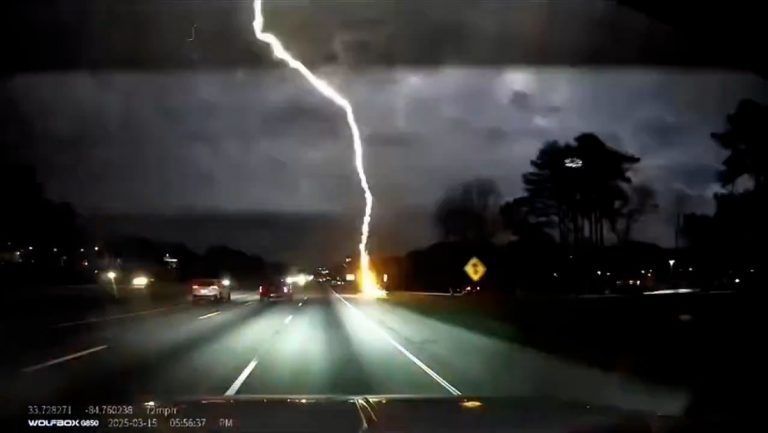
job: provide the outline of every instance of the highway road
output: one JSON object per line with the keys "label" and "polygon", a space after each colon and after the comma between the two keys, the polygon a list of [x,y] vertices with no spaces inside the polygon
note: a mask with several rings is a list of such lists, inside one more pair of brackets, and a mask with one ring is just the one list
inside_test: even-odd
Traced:
{"label": "highway road", "polygon": [[106,312],[63,322],[13,326],[6,324],[1,328],[7,351],[1,363],[3,384],[14,394],[2,396],[5,407],[56,402],[103,404],[198,396],[299,394],[304,395],[369,395],[373,394],[515,396],[547,396],[676,414],[686,406],[686,395],[682,391],[644,384],[634,379],[572,363],[517,344],[474,333],[410,311],[386,300],[370,301],[316,287],[296,296],[292,302],[261,303],[252,292],[236,292],[232,303],[194,305],[187,302],[121,312]]}

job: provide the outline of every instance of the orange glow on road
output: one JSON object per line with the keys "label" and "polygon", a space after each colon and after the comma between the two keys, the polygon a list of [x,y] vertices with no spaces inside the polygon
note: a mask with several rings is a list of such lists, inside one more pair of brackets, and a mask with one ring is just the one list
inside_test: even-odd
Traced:
{"label": "orange glow on road", "polygon": [[360,266],[357,279],[361,295],[368,298],[381,298],[386,297],[386,292],[380,288],[378,277],[376,273],[370,265],[370,257],[366,254],[361,257]]}

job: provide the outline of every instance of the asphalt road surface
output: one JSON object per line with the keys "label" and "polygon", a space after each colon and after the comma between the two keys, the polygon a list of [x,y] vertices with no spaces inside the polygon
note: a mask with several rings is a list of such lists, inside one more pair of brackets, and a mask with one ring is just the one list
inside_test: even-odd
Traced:
{"label": "asphalt road surface", "polygon": [[0,365],[5,389],[14,391],[3,396],[4,407],[22,407],[27,404],[64,403],[131,403],[160,399],[236,394],[349,395],[375,394],[512,396],[541,395],[676,414],[685,407],[687,395],[677,390],[648,385],[629,378],[579,365],[512,343],[485,336],[417,314],[387,301],[370,301],[336,294],[328,289],[317,287],[297,295],[292,302],[261,303],[253,292],[235,292],[232,303],[194,305],[188,302],[120,312],[108,312],[56,323],[55,318],[37,326],[5,324],[2,331],[7,351]]}

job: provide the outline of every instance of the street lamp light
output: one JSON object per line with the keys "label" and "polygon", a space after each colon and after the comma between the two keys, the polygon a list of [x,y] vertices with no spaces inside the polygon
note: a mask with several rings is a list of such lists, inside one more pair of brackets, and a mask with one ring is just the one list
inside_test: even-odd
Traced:
{"label": "street lamp light", "polygon": [[115,282],[115,279],[117,275],[115,271],[109,270],[106,274],[106,276],[110,279],[113,290],[114,297],[117,298],[118,296],[117,290]]}

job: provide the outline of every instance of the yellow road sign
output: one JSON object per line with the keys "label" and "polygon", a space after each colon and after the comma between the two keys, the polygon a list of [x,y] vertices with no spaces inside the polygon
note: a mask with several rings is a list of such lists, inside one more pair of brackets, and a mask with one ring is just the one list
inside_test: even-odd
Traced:
{"label": "yellow road sign", "polygon": [[464,269],[467,274],[473,281],[477,282],[482,278],[485,273],[487,269],[485,265],[477,258],[473,256],[468,262],[465,266]]}

